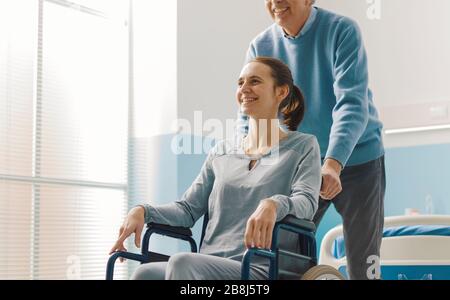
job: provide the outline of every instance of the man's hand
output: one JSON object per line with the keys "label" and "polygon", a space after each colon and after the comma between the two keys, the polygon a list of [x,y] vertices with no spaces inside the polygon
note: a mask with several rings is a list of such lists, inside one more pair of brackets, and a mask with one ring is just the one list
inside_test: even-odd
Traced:
{"label": "man's hand", "polygon": [[272,232],[276,221],[277,215],[277,203],[271,199],[263,199],[260,203],[256,210],[250,217],[247,223],[246,229],[244,237],[244,242],[247,248],[255,247],[269,249],[271,248],[272,238]]}
{"label": "man's hand", "polygon": [[[117,251],[127,251],[123,244],[126,239],[133,233],[135,233],[135,245],[140,248],[141,235],[145,222],[145,211],[143,207],[136,207],[131,209],[119,230],[119,238],[111,249],[109,255]],[[121,263],[124,259],[120,258]]]}
{"label": "man's hand", "polygon": [[342,188],[340,179],[340,175],[342,168],[341,164],[336,160],[329,158],[326,159],[322,168],[322,184],[320,193],[320,197],[325,200],[331,200],[335,198],[342,190]]}

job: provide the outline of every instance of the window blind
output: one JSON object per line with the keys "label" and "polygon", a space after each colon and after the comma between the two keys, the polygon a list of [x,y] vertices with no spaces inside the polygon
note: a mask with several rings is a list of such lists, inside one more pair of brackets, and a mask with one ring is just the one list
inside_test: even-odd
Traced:
{"label": "window blind", "polygon": [[[118,229],[128,208],[128,88],[128,29],[125,22],[128,1],[52,1],[2,0],[0,10],[2,22],[0,40],[0,239],[0,279],[103,279],[109,250],[116,238]],[[127,264],[118,264],[115,278],[126,278]]]}

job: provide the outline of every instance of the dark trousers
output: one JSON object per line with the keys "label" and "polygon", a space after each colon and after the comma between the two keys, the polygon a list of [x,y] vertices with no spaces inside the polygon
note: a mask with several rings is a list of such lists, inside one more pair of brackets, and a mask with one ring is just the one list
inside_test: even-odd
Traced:
{"label": "dark trousers", "polygon": [[329,202],[320,198],[318,210],[313,220],[317,227],[318,226],[330,204],[333,203],[337,211],[341,216],[343,220],[343,230],[347,262],[347,269],[350,279],[374,279],[368,272],[373,272],[374,266],[373,256],[378,257],[378,275],[379,273],[379,265],[380,249],[384,223],[384,197],[386,185],[385,172],[384,156],[375,160],[359,165],[347,167],[343,170],[340,177],[342,186],[342,192]]}

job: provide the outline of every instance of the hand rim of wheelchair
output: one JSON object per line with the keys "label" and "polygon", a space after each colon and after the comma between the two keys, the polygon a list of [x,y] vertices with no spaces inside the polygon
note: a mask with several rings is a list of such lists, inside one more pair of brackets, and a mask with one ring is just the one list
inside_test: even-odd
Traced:
{"label": "hand rim of wheelchair", "polygon": [[318,265],[308,269],[308,270],[301,278],[301,280],[344,280],[346,279],[338,270],[333,267],[326,265]]}

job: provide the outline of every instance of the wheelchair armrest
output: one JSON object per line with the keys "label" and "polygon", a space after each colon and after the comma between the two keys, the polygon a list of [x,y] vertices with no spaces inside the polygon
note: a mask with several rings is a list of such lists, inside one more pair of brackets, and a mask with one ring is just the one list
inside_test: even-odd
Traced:
{"label": "wheelchair armrest", "polygon": [[288,225],[300,228],[307,231],[314,233],[316,231],[316,227],[314,223],[308,220],[302,219],[300,219],[294,216],[290,215],[288,215],[280,221],[277,223],[281,224]]}
{"label": "wheelchair armrest", "polygon": [[[288,215],[280,221],[276,223],[274,228],[271,249],[271,250],[255,248],[251,248],[246,251],[243,258],[241,269],[241,280],[248,280],[250,272],[250,261],[254,255],[267,258],[270,262],[269,269],[269,279],[277,279],[279,274],[278,265],[278,258],[279,254],[285,255],[306,261],[313,265],[317,264],[315,235],[316,227],[314,223],[308,220],[298,218],[292,215]],[[300,253],[295,253],[290,250],[286,250],[278,248],[278,235],[280,230],[284,230],[303,235],[306,239],[305,240],[306,246],[304,251]]]}
{"label": "wheelchair armrest", "polygon": [[[280,221],[275,224],[272,240],[271,250],[256,248],[249,248],[244,255],[241,268],[241,280],[248,280],[250,272],[250,262],[253,256],[258,256],[267,258],[270,262],[269,269],[269,279],[277,279],[279,274],[277,258],[279,254],[290,256],[301,260],[310,262],[315,265],[317,260],[316,258],[315,241],[314,235],[316,230],[315,224],[309,220],[301,219],[291,215],[288,215]],[[295,253],[290,250],[279,249],[278,242],[279,230],[286,230],[295,233],[304,235],[307,239],[308,242],[307,247],[304,253]]]}
{"label": "wheelchair armrest", "polygon": [[147,226],[148,229],[153,229],[157,232],[161,234],[166,234],[170,236],[173,236],[173,234],[177,235],[181,235],[189,237],[192,237],[192,233],[190,229],[189,228],[181,227],[177,227],[163,224],[153,223],[148,223]]}
{"label": "wheelchair armrest", "polygon": [[106,280],[113,280],[114,270],[115,261],[120,257],[137,261],[144,263],[160,261],[167,261],[169,257],[162,254],[149,251],[149,243],[150,237],[153,233],[168,236],[174,238],[183,240],[189,242],[192,252],[197,252],[197,247],[195,242],[192,237],[192,233],[189,228],[179,227],[172,226],[163,224],[153,223],[147,223],[147,229],[144,235],[142,247],[142,254],[137,254],[121,251],[116,252],[111,255],[108,261],[107,265],[106,276]]}

